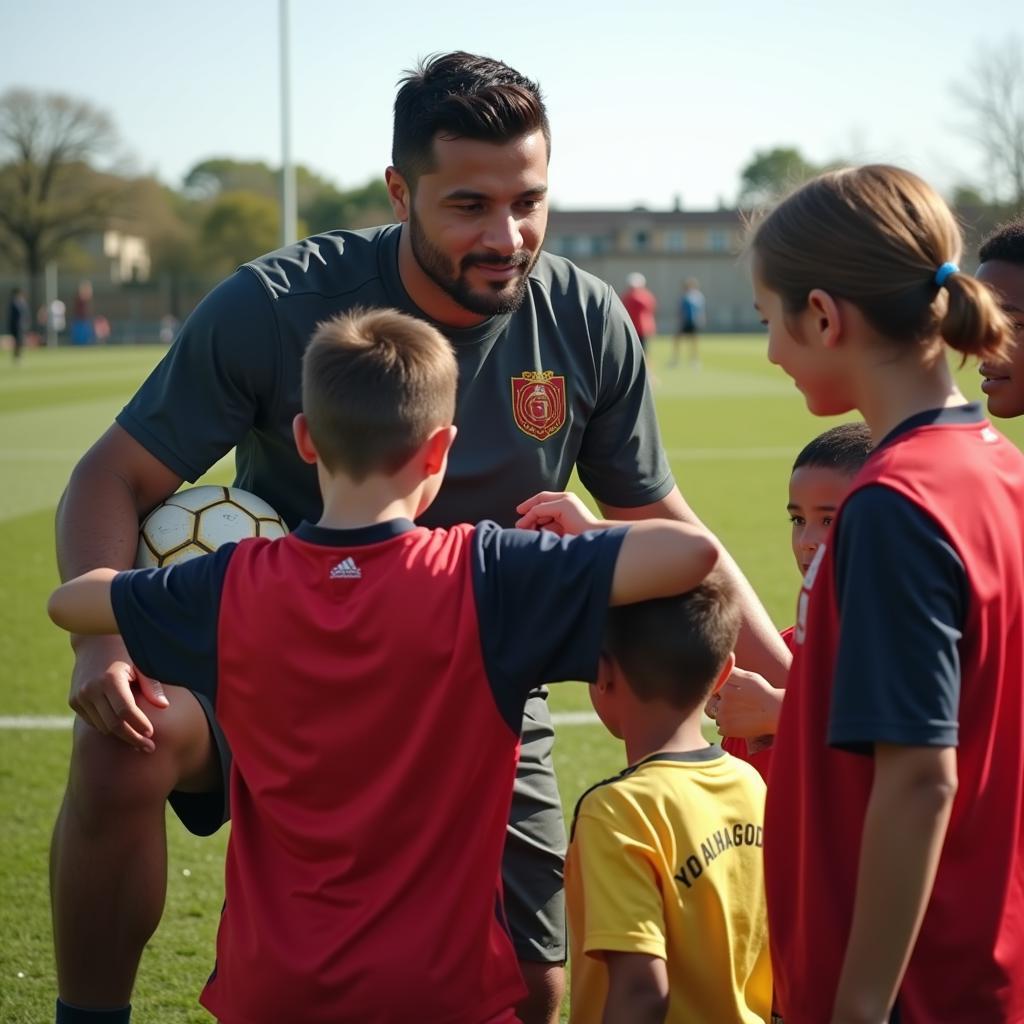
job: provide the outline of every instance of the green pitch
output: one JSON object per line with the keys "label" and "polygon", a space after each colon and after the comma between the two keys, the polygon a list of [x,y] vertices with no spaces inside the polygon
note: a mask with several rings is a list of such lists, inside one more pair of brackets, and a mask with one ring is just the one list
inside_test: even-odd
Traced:
{"label": "green pitch", "polygon": [[[0,601],[5,618],[0,640],[0,872],[0,1019],[8,1024],[33,1024],[50,1019],[55,991],[47,889],[47,855],[50,832],[66,778],[69,728],[29,728],[24,716],[68,716],[66,693],[71,657],[65,638],[45,618],[44,601],[56,580],[52,540],[53,511],[74,461],[108,424],[162,352],[156,348],[28,351],[21,367],[11,367],[6,352],[0,358],[0,521],[4,525]],[[765,361],[763,337],[715,338],[702,344],[702,369],[667,368],[669,344],[656,342],[651,356],[664,441],[682,491],[704,521],[717,532],[749,576],[779,627],[790,624],[798,579],[790,555],[785,507],[788,469],[799,447],[828,423],[811,418],[788,378]],[[153,1022],[210,1021],[195,1000],[213,962],[214,938],[222,896],[222,859],[226,834],[202,841],[187,835],[171,815],[168,819],[170,853],[167,909],[143,961],[136,988],[136,1020]],[[597,724],[565,724],[558,727],[556,759],[567,814],[584,787],[622,767],[622,750]],[[584,686],[566,685],[551,693],[555,712],[590,710]],[[971,367],[961,373],[965,393],[978,398],[978,376]],[[213,469],[208,482],[230,483],[232,467],[226,461]],[[1019,444],[1024,443],[1024,423],[999,424]]]}

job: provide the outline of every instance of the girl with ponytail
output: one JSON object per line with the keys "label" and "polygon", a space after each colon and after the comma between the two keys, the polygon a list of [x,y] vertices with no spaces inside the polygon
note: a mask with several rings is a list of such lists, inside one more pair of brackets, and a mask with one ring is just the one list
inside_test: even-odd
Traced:
{"label": "girl with ponytail", "polygon": [[751,243],[755,301],[769,330],[768,357],[790,375],[815,415],[861,412],[875,445],[805,576],[798,606],[794,657],[775,745],[764,832],[769,921],[779,1009],[787,1024],[898,1020],[903,1024],[1008,1024],[1024,1017],[1024,457],[959,393],[947,363],[946,348],[991,362],[1005,361],[1012,345],[1011,325],[986,287],[958,270],[962,244],[958,227],[943,200],[918,176],[886,165],[825,173],[789,196],[757,226]]}

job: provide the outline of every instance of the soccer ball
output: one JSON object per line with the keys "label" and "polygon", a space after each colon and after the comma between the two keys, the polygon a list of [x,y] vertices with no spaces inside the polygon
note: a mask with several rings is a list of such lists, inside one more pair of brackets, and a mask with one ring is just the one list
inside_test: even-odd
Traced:
{"label": "soccer ball", "polygon": [[177,491],[151,512],[141,524],[139,544],[135,564],[136,568],[162,567],[211,552],[223,543],[253,537],[280,538],[288,532],[280,516],[263,500],[244,490],[224,486],[205,485]]}

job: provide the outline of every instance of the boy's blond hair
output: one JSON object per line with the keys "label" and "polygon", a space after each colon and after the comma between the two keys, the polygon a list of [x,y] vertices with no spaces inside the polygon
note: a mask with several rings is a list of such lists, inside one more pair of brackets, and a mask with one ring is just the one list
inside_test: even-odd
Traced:
{"label": "boy's blond hair", "polygon": [[320,323],[303,358],[302,405],[313,442],[324,465],[330,472],[342,472],[358,483],[373,473],[392,474],[407,462],[435,428],[452,424],[455,409],[457,368],[451,345],[437,330],[425,322],[391,309],[356,310]]}

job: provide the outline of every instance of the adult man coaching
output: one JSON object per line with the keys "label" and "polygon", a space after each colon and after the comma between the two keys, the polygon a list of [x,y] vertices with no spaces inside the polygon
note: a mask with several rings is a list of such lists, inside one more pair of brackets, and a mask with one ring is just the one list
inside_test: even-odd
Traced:
{"label": "adult man coaching", "polygon": [[[237,484],[268,499],[291,525],[319,514],[315,476],[293,451],[290,423],[299,405],[299,360],[317,322],[356,306],[394,307],[435,322],[454,345],[459,365],[458,436],[442,492],[425,519],[429,526],[488,518],[511,525],[519,502],[538,491],[563,488],[576,464],[582,481],[612,518],[693,517],[675,486],[660,444],[637,338],[611,289],[563,260],[543,254],[550,132],[538,86],[500,62],[456,52],[429,60],[405,78],[395,103],[393,162],[386,175],[397,226],[316,236],[248,264],[213,290],[188,320],[169,354],[74,471],[58,512],[58,558],[65,579],[95,566],[131,565],[140,515],[236,446]],[[55,831],[52,860],[55,943],[61,1000],[82,1007],[126,1007],[139,957],[162,912],[166,871],[163,804],[167,795],[187,827],[203,835],[222,823],[224,758],[212,712],[185,690],[159,688],[136,674],[119,642],[78,638],[70,704],[78,713],[69,786]],[[563,985],[564,935],[561,895],[562,816],[550,767],[550,719],[542,694],[527,707],[519,788],[512,810],[504,892],[510,923],[531,996],[519,1011],[528,1023],[555,1021]],[[746,664],[779,681],[787,659],[773,627],[747,587],[747,630],[739,653]]]}

